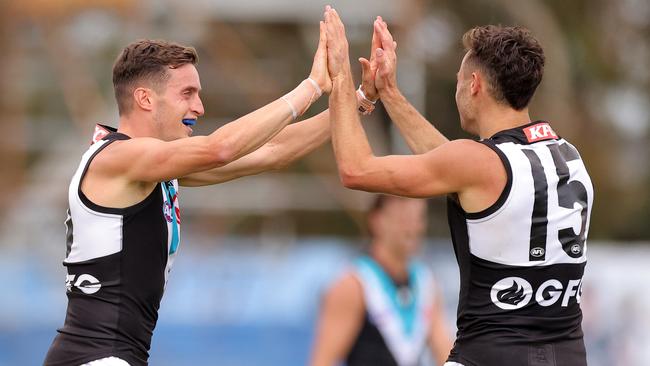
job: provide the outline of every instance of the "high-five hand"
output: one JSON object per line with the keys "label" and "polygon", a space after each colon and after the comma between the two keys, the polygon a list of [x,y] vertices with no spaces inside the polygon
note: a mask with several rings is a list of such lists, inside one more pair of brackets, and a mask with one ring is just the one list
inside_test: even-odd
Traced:
{"label": "high-five hand", "polygon": [[329,94],[332,88],[332,85],[327,66],[327,36],[324,22],[320,20],[320,33],[318,47],[315,54],[311,72],[309,77],[317,82],[322,91],[323,92]]}
{"label": "high-five hand", "polygon": [[[370,52],[370,60],[362,57],[358,59],[361,65],[362,73],[362,82],[361,89],[368,100],[375,101],[378,97],[378,92],[375,85],[375,77],[377,69],[377,63],[375,53],[376,49],[382,47],[378,34],[374,29],[374,24],[373,25],[373,33]],[[381,17],[378,16],[374,23],[376,23],[380,21]]]}
{"label": "high-five hand", "polygon": [[375,80],[375,84],[380,95],[388,88],[393,88],[397,87],[396,76],[396,62],[397,64],[396,49],[397,45],[388,29],[387,24],[379,16],[374,25],[374,30],[375,34],[372,36],[378,38],[381,44],[381,48],[374,49],[377,65],[377,70]]}
{"label": "high-five hand", "polygon": [[330,77],[333,81],[340,76],[346,76],[350,74],[349,49],[348,42],[345,35],[345,28],[339,16],[336,11],[328,5],[326,8],[324,15],[327,34],[327,50],[328,68]]}

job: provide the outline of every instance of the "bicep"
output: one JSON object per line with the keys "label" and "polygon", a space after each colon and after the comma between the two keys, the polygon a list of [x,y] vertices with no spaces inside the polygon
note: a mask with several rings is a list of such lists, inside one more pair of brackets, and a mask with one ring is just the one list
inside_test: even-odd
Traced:
{"label": "bicep", "polygon": [[186,175],[179,179],[179,184],[183,186],[202,186],[216,184],[226,182],[240,177],[258,174],[270,169],[273,162],[272,156],[273,150],[272,144],[268,144],[238,159],[223,166]]}
{"label": "bicep", "polygon": [[449,142],[424,154],[416,155],[395,155],[380,157],[372,157],[363,165],[358,176],[353,178],[354,183],[352,188],[418,198],[435,196],[458,192],[464,189],[476,181],[476,162],[479,158],[470,144],[477,144],[468,140],[461,142]]}
{"label": "bicep", "polygon": [[104,154],[101,165],[105,173],[122,175],[131,181],[155,182],[175,179],[191,173],[212,168],[221,164],[218,147],[213,144],[208,137],[200,136],[167,142],[152,138],[136,138],[119,142],[107,148],[107,154]]}

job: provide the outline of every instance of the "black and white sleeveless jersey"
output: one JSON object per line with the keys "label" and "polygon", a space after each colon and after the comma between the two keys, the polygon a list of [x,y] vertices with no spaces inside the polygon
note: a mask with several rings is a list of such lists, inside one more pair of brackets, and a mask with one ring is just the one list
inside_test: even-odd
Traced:
{"label": "black and white sleeveless jersey", "polygon": [[431,309],[434,298],[432,273],[425,267],[415,263],[409,264],[409,275],[407,283],[396,283],[375,260],[367,255],[357,260],[354,272],[361,284],[366,308],[364,322],[359,334],[346,358],[346,366],[415,366],[420,364],[421,357],[427,349],[427,341],[430,333]]}
{"label": "black and white sleeveless jersey", "polygon": [[94,157],[110,144],[118,140],[129,139],[126,135],[112,132],[91,146],[84,155],[69,187],[69,208],[67,221],[67,246],[66,257],[63,263],[67,270],[66,285],[68,304],[64,326],[60,329],[46,357],[45,365],[77,365],[114,355],[133,365],[146,365],[153,330],[157,320],[159,307],[168,275],[178,248],[180,231],[180,214],[177,195],[178,185],[175,180],[158,184],[147,198],[135,205],[123,209],[102,207],[90,201],[80,189],[83,178]]}
{"label": "black and white sleeveless jersey", "polygon": [[467,366],[586,366],[586,360],[581,323],[580,297],[587,250],[586,242],[593,199],[593,185],[576,148],[556,135],[548,123],[537,121],[521,127],[503,131],[481,142],[495,151],[505,166],[508,178],[506,187],[495,205],[479,213],[465,213],[453,196],[448,199],[449,222],[461,279],[457,323],[458,329],[457,338],[449,359]]}

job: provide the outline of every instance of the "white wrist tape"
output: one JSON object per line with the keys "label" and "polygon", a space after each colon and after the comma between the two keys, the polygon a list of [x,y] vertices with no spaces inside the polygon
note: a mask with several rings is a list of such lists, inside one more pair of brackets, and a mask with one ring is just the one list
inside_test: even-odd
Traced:
{"label": "white wrist tape", "polygon": [[316,81],[311,78],[307,78],[307,79],[312,85],[315,89],[318,97],[319,97],[322,95],[322,91],[320,87]]}
{"label": "white wrist tape", "polygon": [[284,96],[282,96],[281,99],[285,101],[287,103],[291,110],[293,120],[296,120],[298,114],[295,108],[291,102],[289,100],[286,95]]}
{"label": "white wrist tape", "polygon": [[364,100],[370,103],[375,104],[376,104],[377,100],[373,101],[367,98],[362,89],[360,84],[357,90],[357,91]]}
{"label": "white wrist tape", "polygon": [[360,85],[356,92],[357,101],[358,105],[358,110],[364,115],[368,115],[372,113],[375,108],[375,105],[376,101],[372,101],[367,98],[363,92],[361,88],[361,86]]}

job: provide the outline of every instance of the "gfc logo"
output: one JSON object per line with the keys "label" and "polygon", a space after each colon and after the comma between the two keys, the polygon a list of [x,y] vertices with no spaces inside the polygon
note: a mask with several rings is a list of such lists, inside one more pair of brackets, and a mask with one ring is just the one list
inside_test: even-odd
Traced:
{"label": "gfc logo", "polygon": [[532,288],[529,282],[519,277],[508,277],[499,281],[492,286],[491,294],[490,294],[492,302],[500,308],[506,310],[511,310],[518,309],[528,304],[532,296]]}
{"label": "gfc logo", "polygon": [[580,299],[582,288],[582,284],[581,279],[573,280],[569,280],[565,287],[559,280],[553,279],[548,280],[543,283],[534,291],[530,283],[525,279],[518,277],[507,277],[499,281],[492,286],[490,296],[493,303],[498,307],[504,310],[514,310],[519,309],[529,304],[533,298],[534,293],[534,300],[539,306],[547,307],[555,304],[562,298],[561,307],[567,307],[571,298],[575,298],[576,302],[580,304]]}
{"label": "gfc logo", "polygon": [[[66,277],[66,289],[68,292],[72,291],[72,287],[74,287],[86,294],[93,294],[99,291],[101,287],[101,284],[98,279],[91,275],[87,274],[82,274],[77,277],[74,274],[68,274]],[[75,282],[75,277],[77,278]]]}

